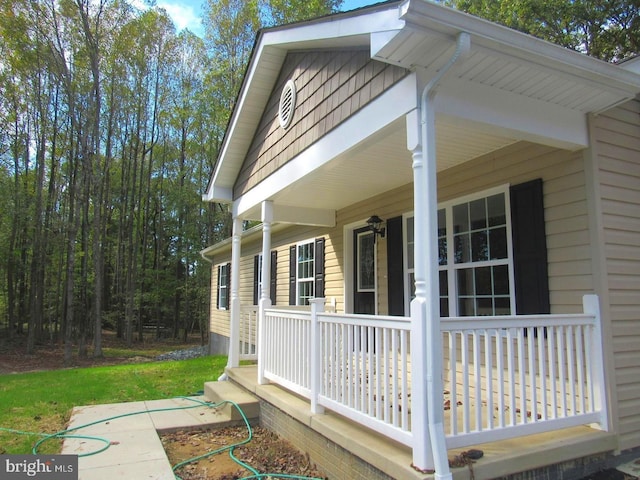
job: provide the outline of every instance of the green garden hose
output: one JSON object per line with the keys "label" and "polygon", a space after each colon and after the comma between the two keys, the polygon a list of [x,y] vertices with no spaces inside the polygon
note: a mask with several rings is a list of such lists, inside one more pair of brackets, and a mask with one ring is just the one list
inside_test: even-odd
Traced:
{"label": "green garden hose", "polygon": [[233,452],[236,447],[249,443],[253,438],[253,431],[245,414],[237,403],[227,400],[217,403],[206,402],[195,398],[187,397],[177,397],[177,398],[195,402],[195,405],[180,406],[137,411],[113,416],[50,434],[24,431],[0,427],[0,431],[24,435],[38,436],[43,437],[35,443],[32,449],[32,454],[36,455],[40,446],[51,439],[62,439],[71,438],[102,442],[105,446],[94,451],[77,455],[81,457],[90,456],[105,452],[111,445],[111,440],[101,437],[71,434],[77,430],[105,422],[141,414],[190,409],[205,406],[212,408],[216,408],[226,404],[231,404],[240,412],[248,432],[247,438],[240,442],[220,448],[178,463],[172,469],[177,480],[182,480],[175,472],[184,466],[228,450],[231,459],[253,474],[241,480],[268,478],[278,478],[308,480],[322,480],[315,477],[311,477],[283,474],[262,474],[236,457]]}

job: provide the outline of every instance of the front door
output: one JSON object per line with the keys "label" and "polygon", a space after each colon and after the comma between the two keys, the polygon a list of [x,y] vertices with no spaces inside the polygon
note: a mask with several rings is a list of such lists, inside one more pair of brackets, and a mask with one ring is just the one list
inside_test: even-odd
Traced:
{"label": "front door", "polygon": [[358,314],[376,314],[375,302],[376,294],[376,270],[375,247],[375,239],[374,234],[367,226],[353,231],[354,269],[354,300],[353,304],[354,308],[353,313]]}

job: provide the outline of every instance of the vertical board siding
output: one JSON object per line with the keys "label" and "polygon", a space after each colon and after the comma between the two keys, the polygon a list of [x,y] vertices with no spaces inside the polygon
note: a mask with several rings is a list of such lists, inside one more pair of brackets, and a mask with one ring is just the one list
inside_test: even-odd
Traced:
{"label": "vertical board siding", "polygon": [[607,283],[609,290],[609,302],[608,309],[611,323],[616,387],[618,403],[614,408],[618,415],[621,450],[640,446],[640,351],[640,100],[636,99],[600,115],[593,120],[595,148],[597,156],[597,179],[601,203]]}
{"label": "vertical board siding", "polygon": [[[238,197],[262,181],[297,155],[404,77],[408,72],[404,69],[372,60],[367,50],[341,50],[335,51],[300,52],[288,54],[257,129],[234,188],[234,198]],[[296,104],[291,125],[286,129],[281,128],[278,119],[278,111],[281,92],[286,82],[291,79],[296,85]]]}

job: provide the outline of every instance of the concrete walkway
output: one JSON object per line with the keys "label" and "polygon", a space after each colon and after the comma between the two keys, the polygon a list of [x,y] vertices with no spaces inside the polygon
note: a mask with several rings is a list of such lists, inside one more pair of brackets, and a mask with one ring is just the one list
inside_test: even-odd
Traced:
{"label": "concrete walkway", "polygon": [[[194,397],[77,407],[73,410],[68,429],[83,427],[69,434],[104,438],[110,444],[106,450],[92,455],[79,457],[79,480],[149,479],[160,480],[174,480],[175,476],[158,434],[181,430],[210,428],[239,423],[232,416],[230,405],[222,407],[212,407],[201,404],[206,401],[219,402],[208,391],[207,396]],[[83,455],[101,450],[106,446],[106,442],[82,438],[66,438],[61,453]],[[233,398],[233,392],[226,391],[221,394],[239,403],[244,399],[243,409],[249,418],[256,417],[252,412],[257,412],[257,401],[247,403],[247,393],[242,391],[243,398],[238,401]],[[225,388],[229,388],[230,383],[226,382]]]}

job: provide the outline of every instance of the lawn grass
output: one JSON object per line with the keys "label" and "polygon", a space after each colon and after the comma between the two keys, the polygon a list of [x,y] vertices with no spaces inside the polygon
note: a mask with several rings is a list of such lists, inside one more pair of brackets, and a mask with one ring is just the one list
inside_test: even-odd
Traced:
{"label": "lawn grass", "polygon": [[[204,382],[217,379],[223,371],[227,359],[223,356],[208,356],[189,360],[132,364],[46,371],[21,374],[0,375],[0,427],[29,432],[52,433],[63,430],[66,426],[74,406],[161,399],[194,394],[202,390]],[[30,454],[33,445],[40,437],[32,435],[21,435],[0,431],[0,454]],[[46,442],[39,451],[43,453],[59,453],[60,442]]]}

